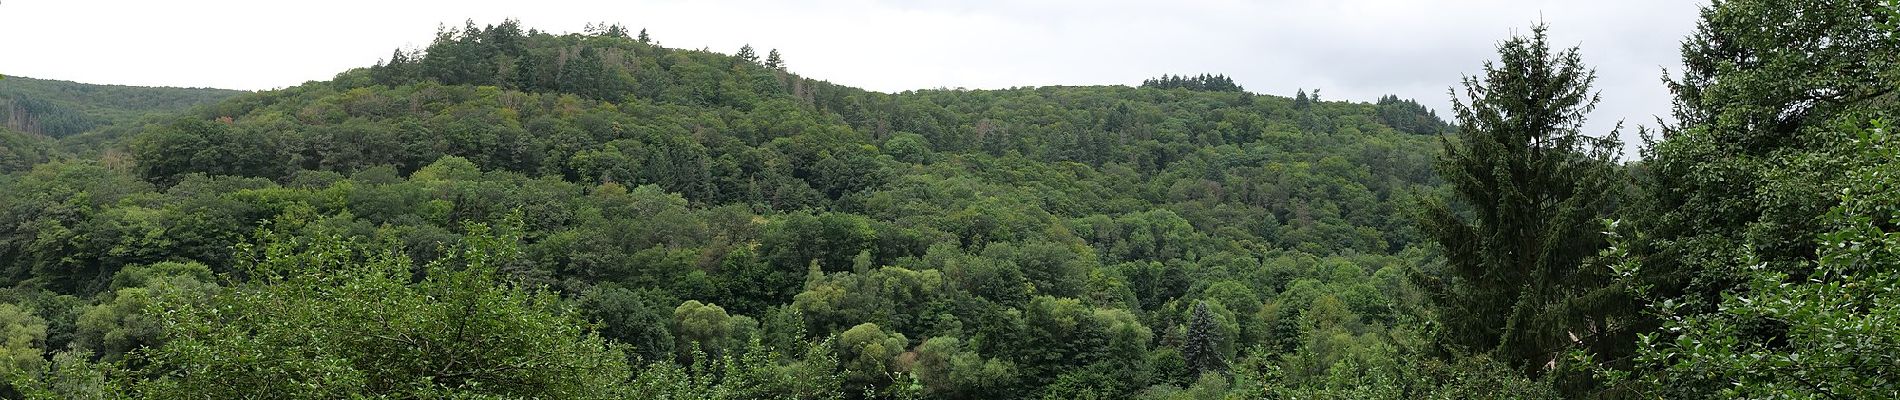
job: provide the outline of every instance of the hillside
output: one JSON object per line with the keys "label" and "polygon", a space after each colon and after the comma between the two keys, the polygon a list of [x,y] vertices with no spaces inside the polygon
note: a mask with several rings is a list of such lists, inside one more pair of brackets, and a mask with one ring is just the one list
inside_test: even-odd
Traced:
{"label": "hillside", "polygon": [[22,171],[63,154],[75,152],[88,153],[99,148],[98,143],[111,141],[136,129],[142,117],[173,115],[188,108],[213,103],[236,96],[244,92],[228,90],[99,85],[13,76],[0,79],[0,172]]}
{"label": "hillside", "polygon": [[[1224,75],[1167,75],[1131,87],[1118,85],[878,93],[796,75],[796,55],[741,47],[732,54],[655,46],[645,31],[591,25],[586,33],[549,34],[512,22],[445,30],[428,46],[330,79],[188,106],[175,103],[67,97],[60,109],[117,110],[154,102],[178,105],[169,115],[115,120],[60,143],[98,156],[52,157],[53,140],[37,133],[1,135],[16,164],[31,169],[0,175],[0,395],[38,398],[690,398],[873,399],[1797,397],[1786,378],[1755,373],[1756,359],[1876,396],[1891,386],[1878,371],[1890,345],[1893,216],[1889,73],[1860,80],[1818,79],[1893,64],[1865,60],[1900,52],[1855,16],[1815,23],[1853,31],[1825,54],[1840,70],[1743,76],[1732,62],[1701,63],[1718,46],[1684,47],[1691,70],[1706,79],[1682,79],[1684,118],[1639,163],[1616,162],[1613,143],[1577,131],[1594,103],[1586,69],[1573,52],[1551,49],[1541,27],[1498,44],[1500,60],[1467,82],[1452,126],[1416,102],[1389,96],[1368,103],[1248,92]],[[1790,48],[1750,34],[1754,18],[1821,18],[1846,13],[1761,12],[1751,1],[1709,7],[1704,35],[1689,42],[1740,35],[1750,50]],[[1785,85],[1835,85],[1792,92],[1786,98],[1733,97]],[[1809,100],[1797,93],[1851,93],[1841,100]]]}
{"label": "hillside", "polygon": [[199,105],[213,103],[244,93],[239,91],[216,89],[147,87],[112,85],[100,85],[12,76],[0,80],[0,119],[9,130],[57,138],[78,134],[106,125],[130,121],[149,113],[174,113]]}
{"label": "hillside", "polygon": [[33,166],[50,160],[54,152],[53,139],[38,135],[19,132],[4,128],[0,128],[0,173],[22,171],[29,169]]}
{"label": "hillside", "polygon": [[[1430,260],[1401,211],[1408,196],[1436,184],[1428,166],[1437,138],[1392,129],[1395,117],[1432,134],[1444,124],[1415,103],[1388,99],[1378,104],[1292,99],[1223,88],[1056,87],[875,93],[791,75],[775,50],[762,62],[749,47],[731,55],[656,47],[614,26],[583,34],[524,32],[510,23],[449,31],[423,52],[398,52],[384,64],[342,73],[335,80],[235,97],[150,126],[123,143],[136,163],[136,177],[80,163],[46,164],[9,182],[11,210],[1,251],[18,286],[95,300],[110,308],[127,273],[180,262],[222,277],[260,267],[231,253],[260,229],[320,232],[397,242],[418,265],[447,259],[443,250],[473,233],[464,223],[515,225],[520,253],[500,270],[509,280],[554,290],[642,363],[697,363],[692,343],[713,354],[774,350],[791,357],[830,337],[842,353],[844,387],[898,389],[884,372],[897,358],[859,354],[864,334],[896,341],[877,350],[987,363],[1003,370],[918,372],[930,393],[1034,394],[1087,374],[1134,373],[1088,365],[1185,363],[1177,347],[1200,333],[1189,321],[1196,304],[1208,303],[1218,319],[1220,357],[1235,360],[1320,352],[1310,341],[1344,333],[1352,342],[1393,343],[1415,333],[1420,304],[1403,279],[1404,268]],[[80,347],[114,359],[158,338],[101,344],[99,330],[83,325],[49,333],[48,348]],[[1154,385],[1192,385],[1189,370],[1140,367],[1141,377],[1107,389],[1126,394]],[[1313,302],[1334,304],[1327,317],[1350,324],[1301,327]],[[52,211],[82,192],[94,210],[75,215]],[[51,225],[66,226],[67,240],[47,240]],[[1003,374],[967,383],[953,383],[973,373]]]}

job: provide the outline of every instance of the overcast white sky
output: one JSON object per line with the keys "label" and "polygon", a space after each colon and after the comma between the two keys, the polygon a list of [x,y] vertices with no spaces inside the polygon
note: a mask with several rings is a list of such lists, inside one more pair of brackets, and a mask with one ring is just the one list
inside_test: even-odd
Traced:
{"label": "overcast white sky", "polygon": [[1446,89],[1493,57],[1495,43],[1541,19],[1551,24],[1555,43],[1581,46],[1585,62],[1598,70],[1603,102],[1588,128],[1603,133],[1618,119],[1645,124],[1668,112],[1668,95],[1660,81],[1661,69],[1679,66],[1678,42],[1692,30],[1700,0],[1533,1],[1529,0],[1183,0],[1156,2],[1109,0],[1010,1],[848,0],[792,1],[714,0],[575,0],[459,1],[341,0],[290,2],[243,0],[0,0],[0,74],[98,83],[263,90],[328,79],[344,69],[371,65],[397,47],[425,46],[441,22],[456,26],[469,18],[481,25],[515,17],[528,27],[555,32],[580,31],[587,22],[617,22],[637,30],[644,27],[664,46],[730,52],[745,44],[782,50],[791,70],[810,77],[886,92],[944,87],[981,89],[1049,85],[1135,84],[1161,74],[1224,73],[1254,92],[1289,96],[1298,88],[1320,88],[1328,100],[1371,101],[1386,93],[1419,100],[1449,117]]}

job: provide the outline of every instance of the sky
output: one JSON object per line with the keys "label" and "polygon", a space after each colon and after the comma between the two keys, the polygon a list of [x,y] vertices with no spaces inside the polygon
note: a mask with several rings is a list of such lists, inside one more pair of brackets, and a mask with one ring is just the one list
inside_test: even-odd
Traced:
{"label": "sky", "polygon": [[704,0],[363,1],[153,0],[0,0],[0,74],[91,83],[265,90],[332,78],[337,72],[374,64],[397,48],[424,47],[441,25],[488,24],[515,17],[526,27],[552,32],[579,32],[589,23],[609,22],[647,31],[663,46],[731,52],[746,44],[781,51],[791,71],[813,78],[884,92],[940,88],[990,89],[1050,85],[1137,85],[1144,79],[1165,74],[1225,73],[1252,92],[1290,97],[1297,90],[1320,91],[1326,100],[1373,101],[1386,94],[1415,99],[1450,119],[1448,89],[1495,57],[1495,44],[1541,21],[1549,24],[1553,44],[1580,47],[1585,64],[1596,69],[1602,102],[1586,127],[1587,133],[1608,133],[1618,120],[1626,121],[1625,141],[1633,140],[1632,127],[1669,114],[1669,94],[1661,82],[1665,69],[1678,69],[1680,40],[1691,32],[1702,0],[1254,0],[1125,1],[1121,0],[826,0],[804,1]]}

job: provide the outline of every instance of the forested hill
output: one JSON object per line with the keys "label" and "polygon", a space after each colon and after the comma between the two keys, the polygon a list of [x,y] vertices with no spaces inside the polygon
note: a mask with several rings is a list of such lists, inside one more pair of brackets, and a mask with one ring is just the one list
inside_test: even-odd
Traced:
{"label": "forested hill", "polygon": [[6,129],[56,138],[78,134],[113,123],[128,122],[148,113],[176,113],[194,106],[221,101],[243,93],[239,91],[216,89],[123,86],[119,85],[100,85],[12,76],[0,80],[0,119]]}
{"label": "forested hill", "polygon": [[[746,47],[732,54],[665,48],[616,25],[577,34],[538,33],[509,22],[444,31],[431,45],[323,82],[242,95],[142,126],[100,143],[130,158],[46,163],[0,179],[0,263],[6,287],[0,318],[23,334],[0,372],[31,371],[40,383],[72,379],[132,393],[222,398],[262,393],[428,397],[457,392],[547,398],[689,395],[712,397],[1158,398],[1261,391],[1262,384],[1318,392],[1357,389],[1346,377],[1416,380],[1392,393],[1472,393],[1531,384],[1498,365],[1476,361],[1456,367],[1424,356],[1431,313],[1407,274],[1439,259],[1411,225],[1412,198],[1442,191],[1430,165],[1448,125],[1409,99],[1359,103],[1245,93],[1225,77],[1163,77],[1148,85],[872,92],[791,75],[796,58]],[[26,381],[19,390],[68,390]]]}
{"label": "forested hill", "polygon": [[[940,90],[882,94],[789,75],[776,50],[761,59],[753,48],[731,55],[654,46],[610,25],[585,35],[524,32],[509,24],[447,32],[423,52],[396,52],[386,64],[342,73],[333,81],[243,96],[146,134],[129,143],[142,179],[166,187],[193,173],[255,177],[286,183],[315,170],[348,174],[383,165],[404,176],[447,156],[465,159],[484,171],[504,171],[580,184],[653,185],[700,205],[741,204],[760,210],[870,211],[869,207],[909,205],[899,193],[940,180],[996,185],[997,190],[959,200],[993,200],[1005,193],[1021,193],[1021,201],[1063,218],[1146,209],[1169,203],[1202,203],[1206,209],[1175,209],[1211,233],[1230,223],[1260,244],[1330,255],[1345,250],[1382,254],[1404,248],[1411,240],[1390,203],[1408,189],[1432,181],[1427,161],[1443,123],[1414,102],[1390,100],[1374,105],[1255,95],[1247,92],[1143,89],[1119,86],[1030,88],[988,91]],[[956,232],[967,247],[1021,233]],[[930,202],[940,212],[963,206]]]}
{"label": "forested hill", "polygon": [[[790,75],[775,49],[762,59],[755,49],[745,48],[732,55],[658,47],[611,26],[585,34],[528,33],[509,23],[485,29],[473,26],[446,32],[424,51],[398,51],[383,65],[341,73],[335,80],[249,96],[200,111],[199,120],[229,119],[234,130],[270,131],[244,140],[269,141],[291,154],[254,154],[268,170],[233,171],[191,166],[182,153],[150,154],[146,177],[160,182],[182,172],[226,172],[279,179],[297,169],[348,171],[388,163],[406,174],[444,154],[468,158],[482,167],[537,175],[552,174],[579,181],[640,182],[590,159],[601,157],[646,157],[638,151],[672,152],[672,138],[688,138],[699,144],[676,155],[684,158],[706,153],[710,172],[750,172],[758,156],[740,148],[773,148],[787,156],[808,158],[792,164],[811,187],[834,199],[861,187],[838,187],[844,180],[805,179],[828,173],[807,168],[826,157],[857,167],[879,146],[896,137],[919,139],[934,152],[1012,155],[1039,162],[1080,162],[1096,168],[1117,163],[1150,174],[1203,149],[1297,141],[1374,141],[1392,130],[1429,135],[1445,131],[1447,125],[1415,102],[1388,98],[1375,105],[1263,96],[1238,91],[1138,90],[1122,87],[1055,87],[986,91],[943,90],[882,94]],[[691,173],[643,179],[700,201],[743,201],[729,193],[719,198],[709,191],[735,191],[747,186],[703,179],[699,188],[666,180],[693,178]],[[178,135],[157,135],[144,144],[160,147]],[[333,140],[339,131],[354,131],[363,140]],[[358,151],[349,145],[404,145]],[[762,190],[770,194],[782,182],[767,179]],[[1371,159],[1351,159],[1352,164],[1375,166]],[[365,125],[386,127],[380,130],[348,129]],[[1347,157],[1377,157],[1381,155],[1337,153]]]}
{"label": "forested hill", "polygon": [[[1597,100],[1593,74],[1576,48],[1551,47],[1545,25],[1502,41],[1453,96],[1454,128],[1414,101],[1388,96],[1371,103],[1333,102],[1301,89],[1290,98],[1250,93],[1223,74],[1163,75],[1129,86],[871,92],[795,76],[796,56],[744,47],[731,54],[663,48],[641,33],[606,24],[575,35],[525,30],[513,21],[445,30],[429,45],[326,81],[233,97],[158,117],[141,117],[63,137],[0,130],[0,334],[0,399],[387,398],[696,399],[1404,399],[1899,398],[1900,311],[1900,148],[1890,123],[1900,112],[1900,4],[1885,0],[1711,2],[1682,46],[1683,68],[1669,79],[1676,117],[1635,163],[1619,162],[1614,136],[1580,130]],[[101,98],[47,98],[70,110],[115,109]]]}

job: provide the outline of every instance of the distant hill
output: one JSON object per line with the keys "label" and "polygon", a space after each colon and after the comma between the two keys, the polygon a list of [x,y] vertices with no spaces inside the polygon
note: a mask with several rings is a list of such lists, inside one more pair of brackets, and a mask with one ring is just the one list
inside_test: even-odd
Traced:
{"label": "distant hill", "polygon": [[217,102],[246,92],[233,90],[198,88],[149,87],[89,84],[65,81],[8,76],[0,81],[0,121],[9,130],[58,138],[78,134],[106,125],[130,120],[149,113],[174,113],[198,105]]}

